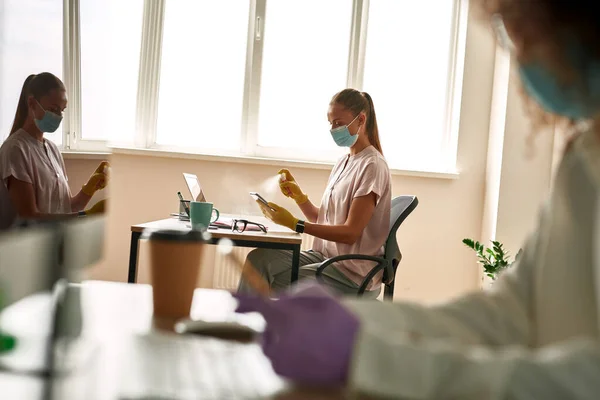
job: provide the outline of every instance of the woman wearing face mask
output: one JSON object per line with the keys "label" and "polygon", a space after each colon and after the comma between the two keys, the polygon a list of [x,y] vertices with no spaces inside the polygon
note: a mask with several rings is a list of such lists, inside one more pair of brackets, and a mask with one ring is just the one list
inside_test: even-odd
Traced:
{"label": "woman wearing face mask", "polygon": [[434,308],[399,302],[386,304],[349,299],[340,301],[323,293],[323,289],[316,286],[299,294],[285,296],[274,302],[254,297],[240,297],[240,311],[260,311],[268,322],[263,345],[277,372],[293,380],[307,384],[348,385],[352,391],[367,393],[379,398],[434,399],[592,400],[600,397],[600,28],[600,9],[596,3],[582,0],[471,0],[484,10],[496,29],[499,41],[519,64],[520,76],[527,94],[546,110],[546,121],[568,120],[578,133],[567,148],[557,172],[551,195],[543,207],[536,232],[526,242],[522,257],[496,281],[491,291],[474,293]]}
{"label": "woman wearing face mask", "polygon": [[[299,278],[314,277],[318,265],[326,259],[345,254],[383,255],[383,245],[389,230],[391,203],[390,172],[382,152],[373,102],[369,94],[352,89],[345,89],[335,95],[329,104],[328,119],[331,126],[331,135],[337,145],[349,148],[349,153],[341,158],[334,167],[320,205],[316,207],[302,191],[290,172],[286,169],[278,171],[287,178],[280,185],[283,194],[295,200],[305,216],[306,222],[298,219],[285,209],[275,204],[270,204],[274,211],[258,203],[265,215],[276,223],[315,237],[312,250],[301,252]],[[291,251],[256,249],[249,254],[247,260],[262,273],[274,290],[289,286],[291,278]],[[362,260],[348,260],[333,265],[324,271],[324,281],[341,293],[356,294],[359,286],[367,274],[374,266],[373,262]],[[376,297],[379,293],[381,274],[373,279],[367,296]],[[242,280],[239,287],[239,292],[247,292],[251,290],[246,281]]]}
{"label": "woman wearing face mask", "polygon": [[54,75],[46,72],[36,75],[31,75],[25,80],[19,100],[14,122],[10,134],[0,148],[0,173],[2,181],[0,188],[0,229],[8,228],[18,219],[39,219],[58,218],[99,213],[104,213],[105,201],[100,201],[87,210],[82,212],[96,191],[105,188],[108,178],[108,162],[102,162],[78,194],[72,196],[68,184],[64,161],[58,148],[54,143],[43,138],[45,132],[55,132],[61,124],[63,112],[67,105],[66,91],[63,83]]}

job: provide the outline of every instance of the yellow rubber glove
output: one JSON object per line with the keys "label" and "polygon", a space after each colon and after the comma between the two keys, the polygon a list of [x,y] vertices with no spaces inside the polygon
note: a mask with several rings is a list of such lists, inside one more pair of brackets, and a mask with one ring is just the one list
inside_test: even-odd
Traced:
{"label": "yellow rubber glove", "polygon": [[108,171],[111,165],[106,161],[102,161],[90,178],[86,184],[82,188],[82,192],[90,197],[94,195],[97,190],[100,190],[105,188],[108,182]]}
{"label": "yellow rubber glove", "polygon": [[257,200],[257,203],[261,209],[263,215],[271,220],[275,223],[279,225],[285,226],[294,231],[296,230],[296,226],[299,220],[299,219],[294,217],[289,211],[282,207],[274,203],[269,202],[269,207],[273,208],[275,211],[272,210]]}
{"label": "yellow rubber glove", "polygon": [[308,196],[304,193],[302,191],[292,175],[287,169],[281,169],[277,174],[285,174],[285,181],[280,181],[279,185],[282,193],[287,197],[291,197],[299,205],[306,203],[308,200]]}
{"label": "yellow rubber glove", "polygon": [[106,210],[106,200],[101,200],[95,204],[90,208],[84,211],[84,215],[104,214]]}
{"label": "yellow rubber glove", "polygon": [[108,175],[108,169],[110,168],[110,164],[108,161],[104,160],[105,161],[102,161],[94,172],[97,173],[103,173],[107,175]]}

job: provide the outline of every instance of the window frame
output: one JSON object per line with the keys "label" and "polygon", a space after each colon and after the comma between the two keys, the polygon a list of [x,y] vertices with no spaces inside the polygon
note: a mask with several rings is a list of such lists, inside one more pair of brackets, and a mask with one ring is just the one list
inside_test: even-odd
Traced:
{"label": "window frame", "polygon": [[[68,105],[63,118],[62,127],[63,141],[61,148],[65,151],[71,153],[86,153],[91,152],[104,153],[108,151],[108,140],[97,140],[83,139],[82,132],[81,73],[81,59],[80,0],[63,0],[63,81],[67,89]],[[136,107],[136,117],[147,114],[146,109],[141,112],[138,99]],[[151,5],[155,1],[144,0],[144,8],[147,4]],[[138,98],[140,88],[146,86],[138,83]],[[140,78],[143,64],[140,58]],[[144,24],[146,19],[144,14]]]}
{"label": "window frame", "polygon": [[[192,149],[179,146],[157,144],[156,137],[165,7],[168,0],[144,0],[136,110],[136,130],[133,140],[133,148],[196,154],[210,154],[227,157],[234,156],[292,160],[314,162],[331,162],[336,152],[317,153],[286,148],[266,147],[258,145],[258,127],[264,38],[267,0],[250,0],[242,117],[240,128],[240,141],[239,152],[205,149]],[[64,0],[64,29],[63,72],[69,96],[69,104],[63,124],[63,147],[70,151],[106,151],[109,143],[103,140],[83,140],[81,133],[81,54],[79,0]],[[465,53],[468,10],[468,0],[453,0],[452,34],[449,41],[450,51],[446,97],[445,131],[441,142],[443,159],[439,165],[432,166],[432,172],[453,172],[456,168]],[[370,0],[353,0],[349,55],[346,81],[348,86],[361,90],[363,85]]]}

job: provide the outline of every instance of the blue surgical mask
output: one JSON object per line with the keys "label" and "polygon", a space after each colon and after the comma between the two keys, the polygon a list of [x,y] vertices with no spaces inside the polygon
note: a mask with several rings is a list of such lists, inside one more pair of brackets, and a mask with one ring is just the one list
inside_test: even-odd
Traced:
{"label": "blue surgical mask", "polygon": [[341,147],[351,147],[355,144],[358,139],[358,133],[354,135],[350,134],[348,127],[358,118],[358,114],[348,125],[338,127],[330,130],[332,137],[336,144]]}
{"label": "blue surgical mask", "polygon": [[62,121],[63,117],[52,112],[45,110],[37,100],[36,101],[42,110],[44,110],[44,115],[42,119],[38,119],[34,118],[34,122],[38,128],[42,132],[52,133],[56,131],[60,125]]}
{"label": "blue surgical mask", "polygon": [[600,61],[590,60],[581,46],[571,46],[568,57],[577,73],[582,77],[583,81],[570,84],[564,84],[549,70],[539,62],[526,63],[520,67],[520,76],[527,93],[547,111],[576,120],[591,118],[600,110]]}

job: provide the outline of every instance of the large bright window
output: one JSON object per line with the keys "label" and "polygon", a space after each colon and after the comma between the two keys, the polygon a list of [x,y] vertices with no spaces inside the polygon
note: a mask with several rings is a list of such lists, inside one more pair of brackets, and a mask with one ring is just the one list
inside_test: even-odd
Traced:
{"label": "large bright window", "polygon": [[167,0],[165,4],[164,31],[162,50],[157,132],[156,144],[175,146],[211,151],[222,149],[239,151],[241,140],[242,114],[249,12],[249,2],[240,0]]}
{"label": "large bright window", "polygon": [[143,0],[80,0],[81,64],[81,140],[133,140],[135,130],[139,61],[143,12]]}
{"label": "large bright window", "polygon": [[363,89],[372,95],[375,106],[383,150],[394,165],[404,168],[427,169],[441,159],[447,132],[447,112],[451,41],[452,31],[453,1],[441,1],[436,4],[434,13],[431,9],[431,2],[424,1],[370,0]]}
{"label": "large bright window", "polygon": [[294,151],[336,149],[331,139],[327,118],[328,102],[336,92],[346,87],[352,13],[352,2],[345,0],[306,0],[301,2],[291,1],[269,1],[266,8],[264,47],[262,57],[262,66],[258,128],[258,146],[288,149],[292,155]]}
{"label": "large bright window", "polygon": [[[63,48],[63,26],[62,0],[0,0],[0,141],[7,137],[11,129],[22,87],[27,76],[33,73],[50,72],[62,78]],[[60,145],[62,144],[62,131],[60,127],[56,133],[44,135],[49,139]]]}
{"label": "large bright window", "polygon": [[22,82],[30,72],[51,71],[66,80],[70,102],[62,130],[51,137],[69,150],[99,150],[111,145],[223,156],[243,156],[305,161],[333,161],[346,150],[335,146],[328,131],[327,110],[332,95],[347,87],[369,92],[374,100],[383,150],[391,168],[413,170],[450,171],[455,168],[465,24],[464,11],[467,0],[421,1],[391,0],[0,0],[0,126],[4,137],[9,130]]}

